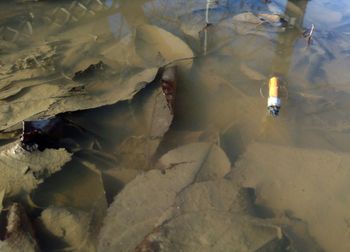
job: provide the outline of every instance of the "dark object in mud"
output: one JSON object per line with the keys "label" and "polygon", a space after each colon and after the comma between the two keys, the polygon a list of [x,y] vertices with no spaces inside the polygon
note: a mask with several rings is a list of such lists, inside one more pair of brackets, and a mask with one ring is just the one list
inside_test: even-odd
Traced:
{"label": "dark object in mud", "polygon": [[62,120],[59,118],[52,118],[48,119],[45,119],[33,121],[23,121],[23,131],[21,139],[21,144],[22,148],[26,150],[31,152],[37,150],[43,151],[44,149],[49,148],[57,149],[60,147],[59,144],[58,137],[62,135],[61,128],[62,130]]}
{"label": "dark object in mud", "polygon": [[78,87],[73,87],[73,88],[68,91],[70,92],[81,92],[85,90],[85,87],[84,86],[80,86]]}
{"label": "dark object in mud", "polygon": [[277,117],[279,115],[280,107],[278,106],[270,106],[269,105],[268,110],[271,116],[272,115],[273,117]]}
{"label": "dark object in mud", "polygon": [[80,81],[85,80],[92,77],[98,72],[104,71],[106,69],[106,65],[101,61],[100,61],[96,64],[92,64],[85,69],[86,70],[81,70],[75,73],[72,79],[74,81]]}
{"label": "dark object in mud", "polygon": [[75,151],[82,148],[90,148],[92,143],[98,143],[98,136],[66,118],[58,117],[52,117],[52,118],[29,121],[23,121],[23,130],[21,140],[21,147],[25,150],[31,152],[38,150],[43,151],[46,149],[57,149],[64,148],[71,152]]}
{"label": "dark object in mud", "polygon": [[5,251],[7,247],[11,250],[8,251],[40,251],[34,234],[34,230],[28,217],[24,209],[21,205],[17,203],[13,203],[10,207],[8,211],[7,220],[5,239],[6,244]]}
{"label": "dark object in mud", "polygon": [[171,112],[172,116],[174,114],[175,106],[176,84],[176,66],[174,66],[166,68],[162,74],[161,80],[161,84],[162,90],[166,98],[168,107]]}

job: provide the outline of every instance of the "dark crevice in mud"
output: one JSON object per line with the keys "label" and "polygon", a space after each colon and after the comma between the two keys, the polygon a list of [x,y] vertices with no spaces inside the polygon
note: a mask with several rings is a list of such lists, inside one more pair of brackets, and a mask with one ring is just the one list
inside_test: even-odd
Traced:
{"label": "dark crevice in mud", "polygon": [[243,140],[241,134],[239,125],[238,125],[231,128],[225,132],[224,133],[221,137],[221,146],[226,152],[232,164],[234,165],[237,160],[238,160],[239,156],[245,152],[246,145]]}
{"label": "dark crevice in mud", "polygon": [[246,204],[246,208],[252,216],[263,219],[271,219],[276,217],[276,216],[272,209],[270,209],[262,205],[256,203],[256,192],[255,188],[251,188],[245,187],[240,189],[241,197],[245,200]]}
{"label": "dark crevice in mud", "polygon": [[77,125],[72,122],[61,117],[53,117],[53,118],[31,121],[23,121],[23,127],[21,141],[21,145],[24,149],[28,151],[32,151],[37,150],[42,151],[46,149],[54,149],[65,148],[68,150],[74,150],[78,146],[83,146],[84,142],[92,138],[91,134],[81,126]]}
{"label": "dark crevice in mud", "polygon": [[5,235],[6,233],[7,220],[6,215],[7,217],[7,211],[1,211],[0,216],[0,240],[2,240],[2,241],[6,239]]}
{"label": "dark crevice in mud", "polygon": [[56,149],[60,148],[59,141],[63,135],[63,128],[62,130],[63,123],[60,119],[57,118],[42,120],[34,121],[27,121],[23,122],[23,129],[21,141],[21,147],[28,151],[33,151],[37,149],[41,151],[47,148],[51,148]]}
{"label": "dark crevice in mud", "polygon": [[126,127],[124,123],[119,124],[115,124],[109,125],[109,122],[122,121],[123,119],[123,115],[129,115],[131,110],[130,101],[122,101],[115,104],[111,105],[102,106],[98,108],[65,113],[58,115],[74,125],[81,128],[90,136],[99,140],[101,144],[104,149],[110,149],[117,145],[121,143],[125,135],[129,135],[132,131],[132,128]]}
{"label": "dark crevice in mud", "polygon": [[[69,245],[68,243],[59,238],[53,234],[51,234],[49,230],[45,229],[45,227],[43,227],[38,223],[36,223],[36,227],[39,231],[40,230],[37,234],[37,240],[40,247],[41,251],[53,252],[59,250],[66,250],[67,248],[70,250]],[[64,233],[64,230],[61,231]]]}
{"label": "dark crevice in mud", "polygon": [[103,75],[105,70],[106,70],[107,65],[106,65],[101,61],[97,62],[99,63],[89,65],[85,70],[81,70],[75,73],[72,79],[74,81],[75,81],[79,82],[88,80],[92,78],[96,78],[96,75]]}
{"label": "dark crevice in mud", "polygon": [[124,182],[123,182],[119,180],[114,177],[104,173],[102,173],[102,177],[104,185],[104,186],[106,189],[106,198],[108,205],[111,205],[116,195],[121,192],[125,185]]}
{"label": "dark crevice in mud", "polygon": [[[22,132],[20,129],[19,131],[11,132],[11,135],[10,135],[6,133],[0,133],[1,138],[4,138],[0,140],[0,146],[4,146],[5,145],[13,142],[17,139],[20,138],[21,132]],[[13,136],[12,134],[13,132]]]}
{"label": "dark crevice in mud", "polygon": [[268,219],[276,217],[275,213],[274,213],[273,209],[271,209],[265,206],[257,204],[255,204],[255,207],[254,212],[257,217],[265,219]]}

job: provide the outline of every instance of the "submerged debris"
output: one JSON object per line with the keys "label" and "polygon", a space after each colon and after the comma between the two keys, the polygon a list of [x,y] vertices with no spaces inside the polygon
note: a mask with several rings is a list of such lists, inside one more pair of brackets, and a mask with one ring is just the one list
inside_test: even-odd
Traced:
{"label": "submerged debris", "polygon": [[313,39],[313,35],[315,28],[314,24],[312,24],[310,29],[306,29],[303,34],[304,38],[306,39],[308,47],[310,45],[311,45]]}
{"label": "submerged debris", "polygon": [[209,20],[209,13],[211,8],[213,8],[219,4],[219,1],[217,0],[207,0],[206,7],[206,13],[205,17],[206,25],[212,24],[211,23]]}
{"label": "submerged debris", "polygon": [[162,89],[167,101],[168,106],[171,112],[171,114],[174,114],[175,105],[176,91],[176,66],[172,66],[174,67],[170,67],[166,68],[162,74],[161,81],[161,85]]}

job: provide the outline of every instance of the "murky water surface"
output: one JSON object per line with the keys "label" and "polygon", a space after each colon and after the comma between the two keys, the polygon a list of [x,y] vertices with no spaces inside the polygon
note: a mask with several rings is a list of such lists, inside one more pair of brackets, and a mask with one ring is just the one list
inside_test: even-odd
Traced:
{"label": "murky water surface", "polygon": [[[132,101],[106,102],[107,106],[93,105],[81,106],[81,111],[74,112],[74,102],[61,112],[60,117],[70,122],[65,128],[63,145],[74,153],[73,160],[64,166],[62,170],[46,180],[24,200],[31,218],[37,219],[43,210],[51,206],[94,212],[97,222],[105,217],[105,212],[95,210],[105,208],[122,189],[139,174],[149,170],[152,162],[171,149],[194,142],[202,141],[215,143],[225,151],[232,165],[232,170],[227,178],[241,186],[254,188],[255,192],[255,204],[262,210],[257,214],[263,219],[284,219],[285,233],[294,238],[293,242],[298,251],[350,251],[350,195],[350,175],[349,164],[350,138],[349,87],[350,5],[348,1],[332,1],[328,0],[310,1],[272,0],[269,4],[263,1],[243,0],[237,1],[221,0],[211,5],[208,14],[210,25],[206,25],[206,0],[165,0],[93,1],[12,1],[0,1],[0,106],[5,107],[9,104],[26,104],[21,107],[11,107],[14,116],[2,117],[2,125],[12,125],[1,137],[3,146],[20,138],[20,120],[40,117],[43,107],[51,108],[55,106],[38,100],[60,96],[53,88],[62,89],[70,86],[75,73],[101,61],[109,67],[108,71],[82,82],[87,90],[97,95],[122,91],[112,89],[117,78],[127,79],[144,69],[160,67],[169,62],[162,52],[177,53],[182,50],[179,44],[165,45],[156,40],[164,36],[151,29],[144,33],[153,35],[152,42],[143,43],[147,36],[137,31],[138,27],[146,24],[159,27],[178,37],[193,50],[195,58],[179,60],[174,122],[162,140],[156,155],[152,157],[144,149],[125,141],[131,137],[144,135],[149,131],[141,119],[146,113],[143,90],[135,96]],[[273,75],[279,76],[284,87],[280,114],[276,119],[267,114],[267,81]],[[289,22],[285,27],[265,23],[234,22],[232,18],[243,12],[279,14]],[[54,238],[41,230],[38,238],[41,247],[46,251],[63,249],[68,245],[49,241]],[[26,53],[25,72],[4,73],[8,62],[17,62]],[[303,31],[315,25],[311,45],[303,36]],[[30,64],[39,65],[39,70],[34,72]],[[140,45],[134,50],[133,43]]]}

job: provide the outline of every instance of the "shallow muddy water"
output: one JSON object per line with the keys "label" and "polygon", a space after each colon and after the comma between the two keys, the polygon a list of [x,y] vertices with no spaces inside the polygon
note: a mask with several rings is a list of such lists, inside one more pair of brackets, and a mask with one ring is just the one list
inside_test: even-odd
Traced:
{"label": "shallow muddy water", "polygon": [[[65,148],[72,157],[58,170],[28,190],[12,191],[7,180],[0,188],[5,193],[1,237],[4,241],[6,207],[14,201],[22,203],[33,223],[39,248],[43,251],[224,251],[350,251],[350,157],[349,69],[350,59],[350,4],[346,1],[274,0],[270,1],[232,0],[207,1],[203,0],[61,1],[12,1],[0,1],[0,143],[6,152],[8,145],[21,139],[21,121],[60,117],[60,133],[54,132],[47,149]],[[282,106],[278,117],[269,116],[267,109],[267,82],[274,75],[279,76],[282,84]],[[164,75],[161,97],[155,80],[163,74],[163,66],[176,65],[176,90],[164,88]],[[190,182],[186,182],[182,164],[198,162],[209,169],[198,170]],[[198,154],[203,146],[192,147],[198,142],[212,145],[203,157]],[[310,43],[303,35],[313,24],[315,28]],[[155,171],[169,177],[166,183],[154,175]],[[271,235],[269,228],[280,230],[281,234]],[[279,15],[278,22],[273,21],[274,13]],[[263,20],[259,14],[270,14]],[[24,174],[31,173],[29,164]],[[175,180],[184,185],[171,185]],[[201,199],[208,197],[207,206]],[[244,234],[234,229],[235,224]],[[229,235],[214,236],[220,232]]]}

